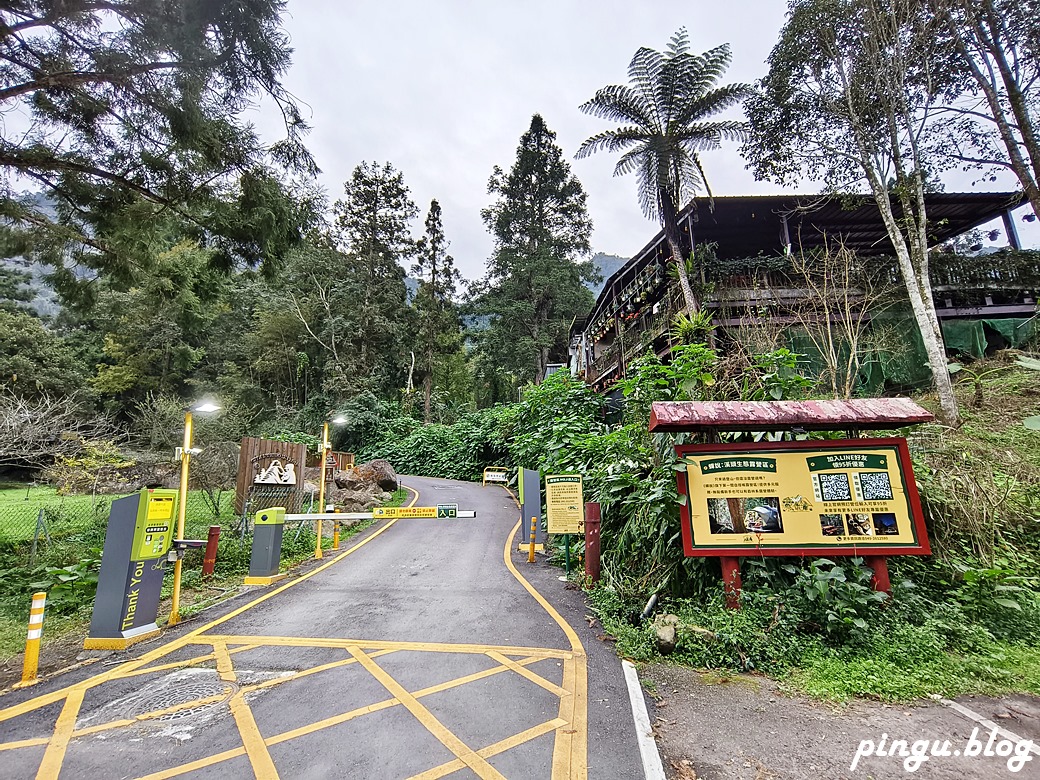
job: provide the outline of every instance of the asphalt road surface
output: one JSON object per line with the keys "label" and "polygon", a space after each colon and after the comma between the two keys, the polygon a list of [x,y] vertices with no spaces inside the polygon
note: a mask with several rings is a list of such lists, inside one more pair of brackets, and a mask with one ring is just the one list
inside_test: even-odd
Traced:
{"label": "asphalt road surface", "polygon": [[641,778],[643,773],[620,662],[585,619],[581,594],[558,581],[559,570],[516,553],[517,506],[503,488],[432,479],[403,478],[418,494],[417,505],[452,503],[477,512],[476,519],[385,519],[288,581],[250,593],[164,633],[163,639],[0,697],[0,778],[240,778],[489,778],[534,779]]}

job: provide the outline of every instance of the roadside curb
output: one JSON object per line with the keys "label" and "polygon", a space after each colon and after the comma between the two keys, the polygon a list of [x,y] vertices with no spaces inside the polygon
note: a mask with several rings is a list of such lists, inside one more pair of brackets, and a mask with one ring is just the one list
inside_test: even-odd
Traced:
{"label": "roadside curb", "polygon": [[638,743],[646,780],[665,780],[666,776],[650,723],[648,713],[635,666],[625,658],[621,662],[628,690]]}

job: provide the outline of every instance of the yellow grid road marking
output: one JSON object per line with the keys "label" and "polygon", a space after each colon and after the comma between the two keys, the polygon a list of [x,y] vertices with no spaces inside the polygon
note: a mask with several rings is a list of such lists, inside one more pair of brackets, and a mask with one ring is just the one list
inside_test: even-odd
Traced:
{"label": "yellow grid road marking", "polygon": [[213,647],[213,654],[215,658],[217,672],[221,680],[228,682],[235,682],[237,678],[233,668],[226,642],[214,642]]}
{"label": "yellow grid road marking", "polygon": [[530,670],[520,666],[497,651],[491,650],[486,653],[490,658],[507,667],[539,686],[559,697],[570,695],[570,691],[556,685]]}
{"label": "yellow grid road marking", "polygon": [[506,780],[503,776],[448,729],[426,708],[411,694],[359,648],[353,647],[348,649],[368,671],[436,738],[483,780]]}
{"label": "yellow grid road marking", "polygon": [[[139,716],[132,720],[115,721],[75,731],[75,722],[86,691],[109,681],[214,661],[222,680],[235,681],[230,655],[261,647],[329,647],[347,650],[352,657],[242,688],[228,702],[244,746],[146,776],[151,780],[173,777],[246,754],[258,779],[278,778],[267,747],[400,704],[404,706],[458,758],[414,777],[426,780],[443,776],[468,766],[483,779],[502,777],[485,759],[555,730],[552,780],[584,780],[587,774],[587,671],[585,651],[573,629],[519,573],[510,561],[510,541],[517,531],[515,526],[507,539],[503,558],[508,570],[562,628],[568,639],[572,650],[483,645],[227,635],[203,635],[210,630],[328,568],[390,528],[396,521],[392,520],[377,531],[324,564],[184,636],[104,674],[0,711],[0,722],[64,699],[65,703],[51,737],[0,744],[0,751],[48,744],[38,777],[57,777],[70,739],[222,700],[223,696],[212,696]],[[417,699],[510,670],[561,698],[559,717],[474,752],[433,716]],[[395,697],[264,739],[244,694],[352,663],[360,663]],[[397,651],[485,654],[500,665],[411,693],[371,659]],[[524,667],[549,658],[563,661],[563,686],[558,686]],[[147,667],[151,663],[185,646],[209,644],[213,651],[190,659]],[[405,486],[413,493],[412,506],[419,498],[418,490]],[[525,656],[515,662],[507,656]]]}
{"label": "yellow grid road marking", "polygon": [[[483,758],[490,758],[514,747],[518,746],[557,729],[567,723],[561,719],[556,718],[495,743],[476,752]],[[457,759],[413,776],[408,780],[436,780],[466,767],[461,760]]]}
{"label": "yellow grid road marking", "polygon": [[48,778],[57,778],[61,768],[69,741],[75,728],[76,720],[85,695],[85,689],[75,689],[67,697],[64,705],[57,719],[52,737],[49,742],[37,774],[37,780],[44,780]]}
{"label": "yellow grid road marking", "polygon": [[574,655],[572,651],[553,648],[471,644],[459,644],[373,640],[342,638],[227,635],[207,635],[202,637],[195,637],[190,640],[190,644],[208,644],[218,642],[232,644],[247,641],[251,641],[264,646],[292,646],[348,649],[353,646],[365,650],[393,649],[399,651],[414,651],[418,652],[484,654],[494,651],[510,655],[536,655],[543,658],[568,659]]}
{"label": "yellow grid road marking", "polygon": [[243,692],[238,692],[230,699],[230,709],[242,738],[244,748],[257,780],[276,780],[279,776],[262,735],[261,735]]}

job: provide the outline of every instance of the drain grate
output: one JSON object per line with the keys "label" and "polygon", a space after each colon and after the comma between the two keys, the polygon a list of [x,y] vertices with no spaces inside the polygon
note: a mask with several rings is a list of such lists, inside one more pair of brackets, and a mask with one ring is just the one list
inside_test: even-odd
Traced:
{"label": "drain grate", "polygon": [[144,714],[168,709],[203,699],[220,696],[218,700],[164,714],[154,719],[159,722],[179,721],[196,717],[202,713],[226,703],[238,690],[238,686],[230,682],[218,680],[195,680],[164,685],[161,690],[145,690],[138,696],[127,702],[123,711],[125,718],[134,719]]}

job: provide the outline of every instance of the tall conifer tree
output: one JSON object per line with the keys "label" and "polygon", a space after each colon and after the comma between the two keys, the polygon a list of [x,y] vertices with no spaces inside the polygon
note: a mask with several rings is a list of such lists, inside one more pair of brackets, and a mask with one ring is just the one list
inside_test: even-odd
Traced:
{"label": "tall conifer tree", "polygon": [[498,366],[513,373],[519,379],[539,379],[552,359],[565,360],[569,327],[575,316],[585,314],[592,304],[592,294],[582,283],[597,278],[591,261],[581,259],[589,254],[592,225],[586,209],[586,195],[579,180],[572,173],[552,132],[537,113],[521,138],[514,165],[507,174],[496,166],[489,183],[489,191],[497,200],[481,213],[496,245],[484,278],[475,287],[478,313],[491,315],[491,323],[482,338],[482,348]]}
{"label": "tall conifer tree", "polygon": [[413,272],[419,276],[420,282],[415,301],[415,308],[418,315],[418,347],[422,357],[421,368],[423,381],[424,421],[430,423],[435,368],[438,360],[457,352],[461,346],[459,317],[454,301],[461,278],[452,258],[446,251],[449,245],[444,235],[441,205],[434,198],[425,221],[425,234],[418,242]]}

